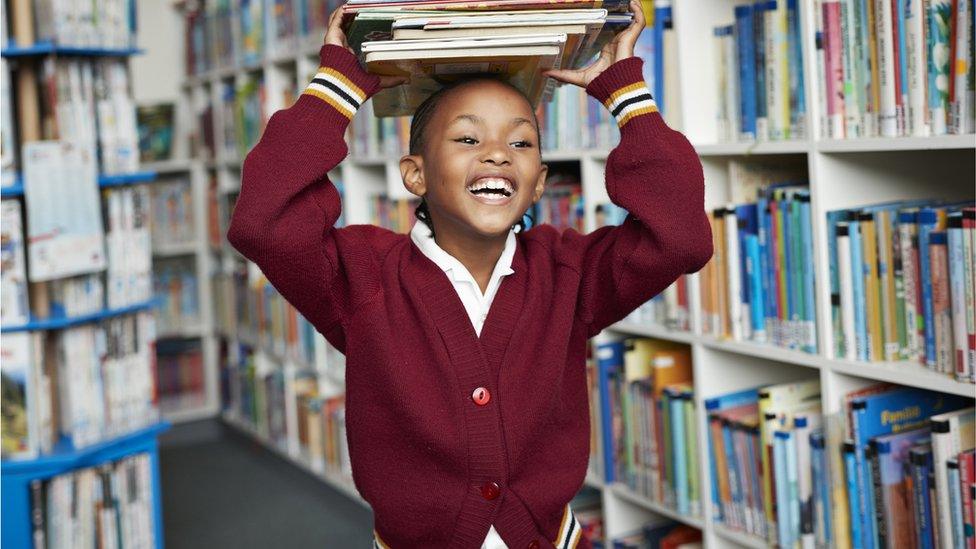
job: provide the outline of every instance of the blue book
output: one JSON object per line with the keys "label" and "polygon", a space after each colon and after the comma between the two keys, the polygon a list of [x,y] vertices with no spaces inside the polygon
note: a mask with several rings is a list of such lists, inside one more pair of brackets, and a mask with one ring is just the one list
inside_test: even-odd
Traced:
{"label": "blue book", "polygon": [[893,540],[910,539],[915,535],[910,518],[913,509],[903,496],[908,495],[910,483],[906,483],[906,471],[910,469],[909,454],[912,447],[930,441],[930,430],[928,425],[920,428],[881,436],[874,438],[871,443],[877,456],[876,461],[878,482],[875,491],[877,501],[878,537],[893,543]]}
{"label": "blue book", "polygon": [[802,266],[802,282],[801,286],[804,306],[804,312],[801,318],[802,328],[801,349],[809,353],[817,353],[815,286],[814,259],[813,253],[814,245],[812,238],[811,206],[809,193],[800,196],[800,215]]}
{"label": "blue book", "polygon": [[780,547],[792,547],[794,542],[793,531],[789,509],[790,494],[789,493],[787,443],[789,436],[789,431],[775,431],[773,435],[773,485],[775,489],[775,509],[777,525],[777,542]]}
{"label": "blue book", "polygon": [[765,29],[765,11],[775,10],[776,4],[775,0],[770,1],[764,0],[757,0],[753,5],[753,32],[754,38],[752,54],[755,58],[755,72],[756,100],[757,138],[763,138],[764,128],[768,129],[766,123],[767,113],[766,64],[766,51],[765,46],[766,42]]}
{"label": "blue book", "polygon": [[623,371],[625,347],[622,341],[600,344],[597,349],[598,387],[600,395],[600,405],[604,468],[604,482],[609,483],[615,482],[615,454],[613,424],[613,407],[611,391],[611,385],[617,377],[621,376]]}
{"label": "blue book", "polygon": [[800,540],[801,521],[800,510],[799,478],[797,449],[796,440],[796,431],[789,430],[785,442],[786,471],[787,493],[787,499],[785,503],[790,529],[790,540],[794,543]]}
{"label": "blue book", "polygon": [[752,339],[761,342],[766,342],[765,323],[765,296],[763,292],[759,239],[757,235],[750,234],[745,236],[746,260],[746,272],[749,286],[750,304],[750,322],[752,329]]}
{"label": "blue book", "polygon": [[757,521],[762,521],[762,516],[763,510],[761,501],[758,495],[762,493],[761,480],[757,464],[760,464],[759,445],[759,431],[758,426],[743,427],[744,438],[747,440],[746,448],[747,458],[752,465],[749,470],[753,473],[748,476],[751,483],[751,493],[756,495],[753,503],[754,507],[753,514]]}
{"label": "blue book", "polygon": [[856,355],[859,360],[868,360],[866,316],[865,304],[866,300],[864,282],[861,236],[860,225],[857,219],[857,212],[851,211],[848,217],[848,227],[850,242],[853,295],[854,304],[855,338]]}
{"label": "blue book", "polygon": [[903,111],[899,113],[903,120],[906,129],[908,125],[908,76],[907,64],[906,19],[906,14],[909,8],[910,1],[900,0],[896,3],[896,13],[893,14],[897,21],[896,37],[894,38],[898,45],[898,57],[897,61],[902,77],[900,83],[900,88],[896,91],[902,99]]}
{"label": "blue book", "polygon": [[689,397],[688,393],[679,388],[667,387],[664,392],[669,396],[669,419],[671,427],[671,459],[674,470],[673,477],[673,488],[675,495],[677,512],[686,516],[690,511],[690,500],[688,490],[688,473],[687,469],[688,459],[686,453],[684,418],[684,400]]}
{"label": "blue book", "polygon": [[670,29],[672,26],[672,8],[669,6],[655,8],[655,16],[652,31],[655,56],[653,63],[654,69],[654,81],[653,96],[661,113],[665,113],[666,111],[664,88],[665,88],[664,77],[664,49],[663,42],[665,29]]}
{"label": "blue book", "polygon": [[930,239],[930,234],[937,229],[938,219],[938,211],[934,208],[926,207],[919,210],[918,215],[918,254],[921,290],[922,290],[922,315],[924,330],[925,363],[930,366],[936,366],[936,360],[932,284],[929,247]]}
{"label": "blue book", "polygon": [[760,267],[761,295],[764,296],[763,303],[763,313],[764,331],[767,342],[772,339],[775,314],[772,304],[775,300],[775,296],[771,295],[771,289],[775,286],[771,280],[772,270],[769,256],[771,247],[769,240],[771,232],[771,218],[768,208],[768,199],[761,193],[757,200],[757,208],[759,220],[759,226],[758,237],[760,257]]}
{"label": "blue book", "polygon": [[739,110],[741,118],[739,132],[740,139],[751,140],[756,138],[757,96],[755,46],[755,38],[753,12],[753,5],[740,5],[734,7],[735,23],[735,38],[739,71],[740,97],[740,103]]}
{"label": "blue book", "polygon": [[928,442],[914,446],[909,453],[909,458],[911,466],[916,535],[917,539],[917,548],[922,549],[934,549],[933,503],[931,495],[934,490],[933,464],[931,446]]}
{"label": "blue book", "polygon": [[797,0],[787,0],[787,20],[788,28],[787,37],[789,56],[789,80],[791,123],[789,138],[801,138],[806,133],[806,112],[803,65],[802,60],[802,47],[800,27],[800,17]]}
{"label": "blue book", "polygon": [[781,209],[783,213],[783,222],[782,227],[783,231],[784,245],[786,293],[786,332],[785,345],[790,348],[795,348],[796,344],[795,329],[797,317],[796,286],[796,243],[795,239],[796,229],[796,219],[795,204],[791,194],[784,193],[780,202]]}
{"label": "blue book", "polygon": [[825,449],[825,442],[823,430],[819,429],[810,433],[811,463],[813,482],[813,513],[815,540],[820,547],[830,547],[832,538],[831,513],[831,487],[828,472],[829,471]]}
{"label": "blue book", "polygon": [[[731,513],[737,513],[741,510],[744,499],[743,484],[745,480],[743,475],[744,469],[748,464],[739,463],[735,448],[733,426],[728,420],[722,420],[722,427],[723,445],[726,456],[726,461],[729,472],[729,478],[730,496],[732,503]],[[730,523],[729,517],[725,517],[725,523]]]}
{"label": "blue book", "polygon": [[932,415],[961,409],[970,405],[969,399],[962,396],[939,393],[911,387],[890,386],[885,391],[861,396],[849,401],[850,434],[855,448],[854,457],[857,465],[856,474],[856,497],[859,506],[852,508],[852,513],[860,523],[864,546],[872,546],[874,538],[874,503],[871,476],[864,454],[870,440],[874,437],[923,426]]}
{"label": "blue book", "polygon": [[[706,416],[718,412],[757,402],[758,398],[758,388],[752,388],[716,397],[705,399],[704,404]],[[709,447],[710,464],[712,473],[711,478],[713,510],[713,518],[717,521],[721,521],[724,514],[719,493],[717,464],[714,457],[715,449],[709,436]],[[730,477],[729,486],[735,485],[731,478],[736,470],[732,461],[727,461]],[[723,444],[726,450],[730,447],[731,439],[725,436],[727,429],[723,423]],[[726,453],[726,461],[730,454]]]}
{"label": "blue book", "polygon": [[953,547],[966,547],[966,542],[962,503],[962,493],[960,489],[960,476],[959,463],[957,458],[951,458],[946,463],[949,492],[949,511],[951,522],[953,537],[952,543]]}
{"label": "blue book", "polygon": [[[842,453],[847,490],[848,502],[850,511],[853,515],[859,507],[858,489],[856,479],[858,467],[855,458],[855,453],[854,444],[849,441],[845,441],[842,447]],[[852,515],[850,522],[850,540],[852,549],[864,549],[861,522],[858,517]]]}

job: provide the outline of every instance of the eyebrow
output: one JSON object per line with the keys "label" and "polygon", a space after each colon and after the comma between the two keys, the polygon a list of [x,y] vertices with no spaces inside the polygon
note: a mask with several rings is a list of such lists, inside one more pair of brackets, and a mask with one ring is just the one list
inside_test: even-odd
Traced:
{"label": "eyebrow", "polygon": [[[483,124],[485,120],[481,117],[473,114],[462,114],[455,117],[449,124],[450,125],[462,120],[466,120],[475,124]],[[533,127],[533,123],[528,119],[521,117],[512,118],[512,125],[516,126],[527,124]]]}

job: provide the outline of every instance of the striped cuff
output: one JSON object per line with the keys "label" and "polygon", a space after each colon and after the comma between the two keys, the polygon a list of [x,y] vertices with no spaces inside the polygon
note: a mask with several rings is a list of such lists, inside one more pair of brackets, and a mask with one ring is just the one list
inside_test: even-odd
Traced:
{"label": "striped cuff", "polygon": [[552,543],[556,549],[569,549],[577,547],[582,535],[581,527],[569,505],[567,503],[560,526],[558,538]]}
{"label": "striped cuff", "polygon": [[635,117],[644,114],[658,112],[658,108],[644,79],[642,71],[643,61],[640,57],[630,57],[614,63],[589,83],[586,89],[589,94],[605,105],[615,117],[619,127],[623,128],[625,124]]}
{"label": "striped cuff", "polygon": [[316,97],[326,102],[348,118],[352,119],[356,112],[367,97],[365,92],[348,78],[334,68],[321,66],[312,81],[306,88],[303,93]]}
{"label": "striped cuff", "polygon": [[645,82],[641,81],[621,88],[612,94],[603,104],[608,108],[616,119],[619,127],[623,127],[631,118],[643,114],[658,112],[657,106]]}
{"label": "striped cuff", "polygon": [[373,542],[372,549],[390,549],[388,545],[382,541],[378,533],[374,528],[373,535],[374,533],[374,538]]}

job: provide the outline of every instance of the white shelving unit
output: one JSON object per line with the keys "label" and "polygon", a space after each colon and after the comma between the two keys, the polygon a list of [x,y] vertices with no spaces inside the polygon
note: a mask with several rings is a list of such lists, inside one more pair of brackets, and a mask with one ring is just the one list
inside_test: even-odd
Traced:
{"label": "white shelving unit", "polygon": [[[722,340],[701,333],[697,274],[689,277],[691,332],[677,332],[661,327],[620,322],[601,334],[599,338],[642,337],[662,338],[688,344],[692,350],[699,438],[703,517],[684,517],[617,484],[607,485],[591,474],[584,483],[602,493],[606,539],[631,531],[656,517],[667,517],[703,530],[706,547],[765,547],[765,542],[712,523],[711,506],[704,400],[742,388],[799,379],[820,378],[824,413],[838,412],[843,393],[872,382],[884,381],[972,397],[976,396],[976,388],[910,363],[860,363],[831,357],[830,308],[825,217],[830,210],[911,197],[973,198],[976,178],[976,135],[953,135],[928,138],[885,138],[842,140],[819,140],[818,113],[821,106],[808,99],[808,138],[776,142],[717,143],[717,100],[712,38],[712,27],[732,22],[734,0],[691,0],[674,2],[674,26],[677,37],[683,131],[696,146],[706,177],[706,208],[727,204],[733,194],[728,173],[730,161],[758,162],[788,156],[808,166],[815,252],[818,345],[822,354],[815,355],[754,343]],[[248,73],[263,73],[268,100],[266,114],[282,107],[280,91],[286,84],[300,92],[316,65],[320,38],[297,47],[295,53],[275,54],[260,64],[241,68],[223,68],[185,79],[183,86],[185,104],[196,105],[209,93],[213,106],[216,158],[211,161],[191,160],[194,188],[205,194],[208,170],[217,173],[221,193],[235,193],[239,188],[239,158],[227,158],[219,141],[222,126],[219,94],[222,81],[238,80]],[[343,205],[346,224],[369,223],[368,196],[382,192],[391,198],[408,197],[401,185],[396,157],[348,158],[330,175],[344,183]],[[595,229],[595,206],[609,201],[603,181],[608,150],[544,151],[544,162],[578,163],[586,206],[585,229]],[[812,11],[813,2],[800,2],[806,98],[817,98]],[[256,437],[301,467],[311,467],[298,453],[296,440],[282,446],[264,439],[236,417],[226,416],[228,423]],[[233,261],[236,253],[226,245],[216,254],[204,243],[200,270],[209,274],[211,266]],[[351,486],[324,472],[319,477],[361,501]],[[283,359],[286,376],[286,395],[293,395],[290,385],[296,366]],[[342,390],[341,379],[324,375],[323,390]],[[336,366],[319,359],[314,367],[335,373]],[[294,426],[295,409],[287,409],[290,427]],[[206,318],[209,323],[213,317],[208,304]],[[325,341],[319,336],[318,345],[324,349]]]}

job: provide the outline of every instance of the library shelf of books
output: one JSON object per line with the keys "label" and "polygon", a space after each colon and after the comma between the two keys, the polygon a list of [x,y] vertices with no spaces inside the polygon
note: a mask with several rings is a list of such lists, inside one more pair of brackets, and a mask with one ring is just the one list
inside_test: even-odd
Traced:
{"label": "library shelf of books", "polygon": [[[973,475],[973,247],[976,150],[971,76],[944,93],[955,72],[918,77],[932,46],[918,48],[919,29],[967,27],[972,1],[919,17],[916,0],[902,3],[917,11],[896,15],[855,0],[760,2],[713,0],[655,2],[654,25],[643,33],[637,52],[645,59],[645,76],[669,124],[683,131],[700,154],[706,182],[706,206],[713,218],[715,257],[701,272],[683,277],[669,289],[594,339],[589,364],[593,439],[590,471],[573,506],[588,537],[604,545],[673,536],[714,547],[808,544],[845,547],[850,537],[945,536],[973,522],[971,492],[962,488]],[[343,360],[224,239],[240,178],[240,163],[273,111],[290,105],[312,77],[332,2],[299,0],[273,3],[245,2],[183,2],[187,71],[183,87],[185,115],[196,125],[191,137],[193,184],[206,187],[223,419],[364,505],[351,482],[343,422]],[[610,204],[604,186],[605,162],[618,134],[602,107],[567,86],[540,113],[544,152],[553,179],[533,219],[586,231],[621,220],[624,213]],[[330,175],[343,197],[343,224],[376,223],[405,233],[413,223],[414,198],[402,188],[397,162],[407,138],[408,119],[374,118],[367,102],[349,127],[349,156]],[[925,460],[934,486],[928,508],[889,509],[892,479],[869,476],[888,446],[899,447],[897,459],[908,469],[910,452]],[[955,66],[972,67],[972,42],[951,52],[971,55]],[[884,506],[858,494],[875,488]],[[910,428],[916,439],[884,437]],[[889,407],[884,430],[876,408]],[[840,26],[841,14],[864,26]],[[924,519],[930,527],[915,532],[913,521]],[[839,78],[840,87],[825,83],[827,73]],[[966,35],[952,31],[940,43]],[[860,418],[844,421],[853,406]],[[897,47],[895,57],[877,54]]]}
{"label": "library shelf of books", "polygon": [[99,3],[103,16],[81,18],[35,9],[34,2],[3,2],[1,49],[3,91],[2,134],[2,300],[0,304],[0,354],[2,358],[2,542],[5,547],[63,547],[85,543],[163,546],[162,512],[157,439],[170,425],[160,417],[156,373],[157,330],[149,208],[158,173],[140,165],[128,63],[137,50],[130,15],[134,5],[126,0]]}

